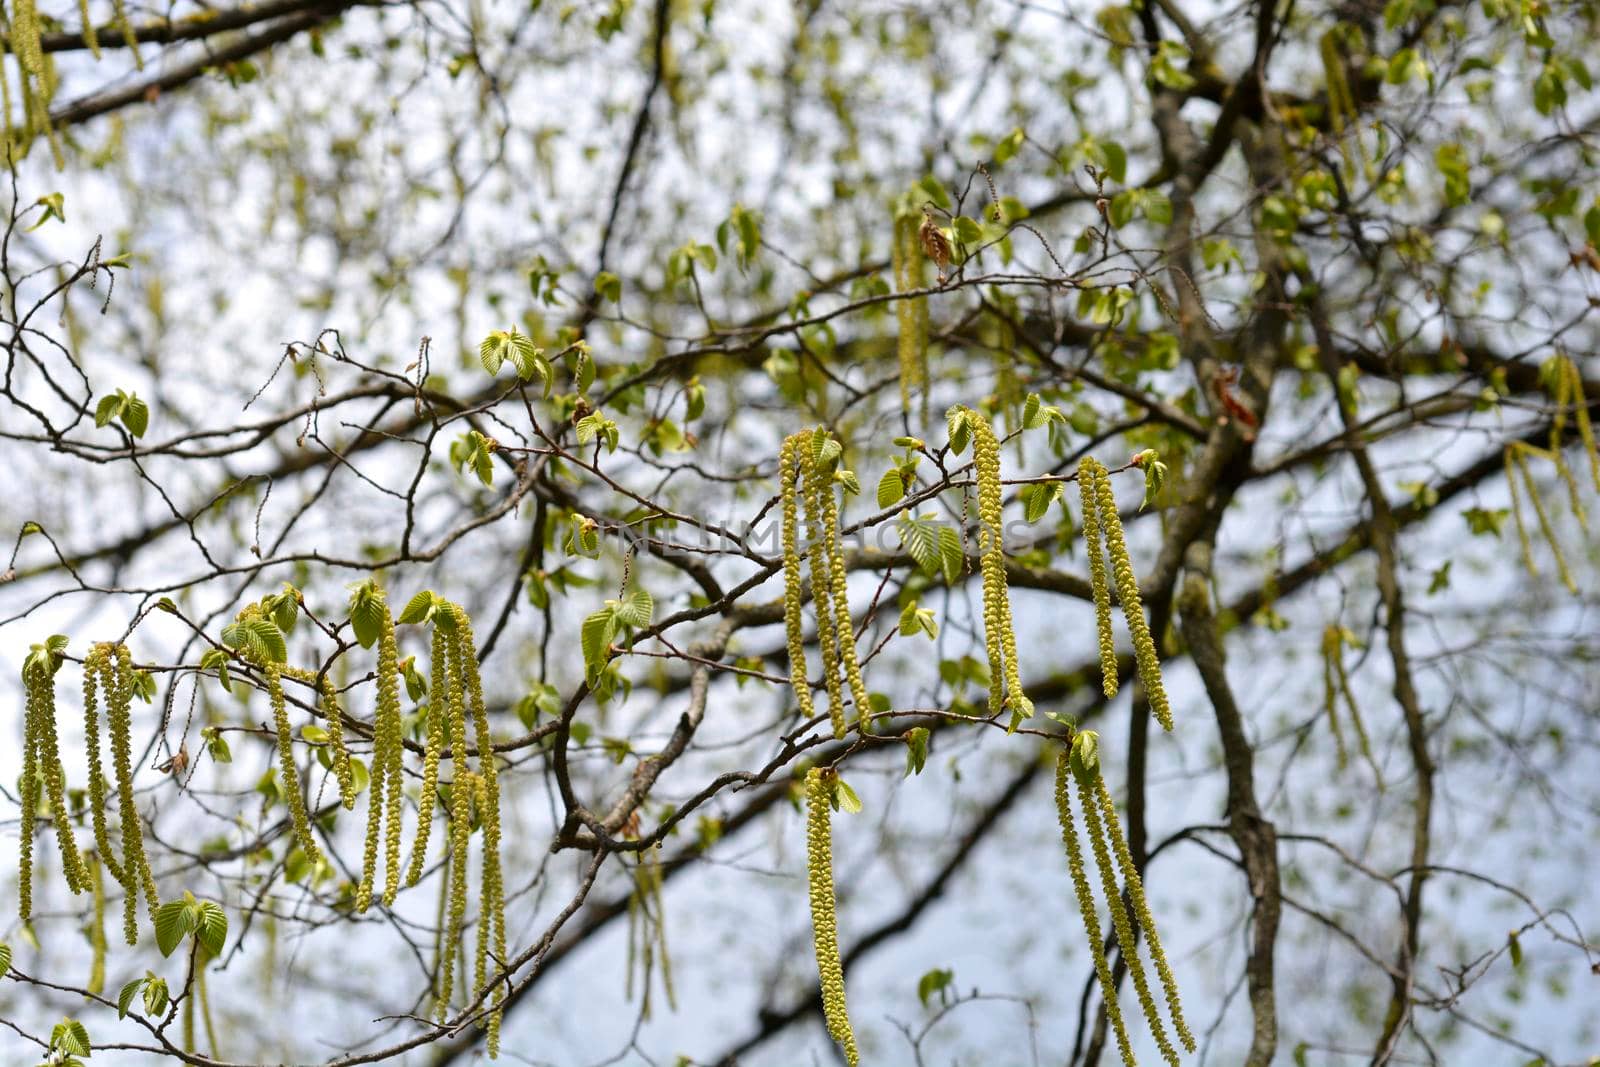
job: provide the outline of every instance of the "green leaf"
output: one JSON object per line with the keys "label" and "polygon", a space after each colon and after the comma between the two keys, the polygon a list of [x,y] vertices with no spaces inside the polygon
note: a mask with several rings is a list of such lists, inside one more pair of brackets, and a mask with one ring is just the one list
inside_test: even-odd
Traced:
{"label": "green leaf", "polygon": [[859,813],[862,809],[861,801],[855,792],[842,777],[836,776],[834,780],[833,801],[834,807],[848,814]]}
{"label": "green leaf", "polygon": [[622,291],[622,281],[614,272],[602,271],[595,278],[595,291],[601,299],[614,303],[619,303]]}
{"label": "green leaf", "polygon": [[125,984],[120,991],[117,1000],[119,1020],[127,1017],[134,997],[145,983],[146,978],[137,978]]}
{"label": "green leaf", "polygon": [[12,950],[8,943],[0,942],[0,977],[9,972],[12,958]]}
{"label": "green leaf", "polygon": [[89,1057],[92,1051],[89,1036],[82,1022],[69,1018],[65,1018],[53,1028],[50,1043],[51,1049],[71,1055]]}
{"label": "green leaf", "polygon": [[879,508],[887,508],[893,505],[903,498],[905,494],[905,486],[898,467],[890,467],[881,478],[876,489],[876,498]]}
{"label": "green leaf", "polygon": [[859,495],[861,491],[860,481],[852,470],[839,470],[834,472],[834,481],[841,485],[847,494],[855,496]]}
{"label": "green leaf", "polygon": [[1306,1042],[1302,1041],[1296,1045],[1293,1051],[1293,1056],[1295,1067],[1307,1067],[1308,1062],[1307,1058],[1308,1046]]}
{"label": "green leaf", "polygon": [[1127,225],[1131,220],[1135,209],[1142,195],[1143,190],[1125,190],[1113,196],[1109,208],[1108,216],[1112,226],[1119,229]]}
{"label": "green leaf", "polygon": [[203,901],[200,905],[197,935],[201,948],[212,959],[220,958],[226,939],[228,927],[228,920],[225,912],[221,905],[213,901]]}
{"label": "green leaf", "polygon": [[1080,731],[1074,738],[1070,749],[1069,764],[1074,774],[1080,781],[1091,782],[1098,778],[1100,771],[1098,747],[1098,734],[1094,731]]}
{"label": "green leaf", "polygon": [[434,608],[435,598],[431,590],[424,589],[415,594],[407,604],[398,620],[399,624],[416,624],[426,622]]}
{"label": "green leaf", "polygon": [[155,919],[155,927],[158,947],[163,956],[170,956],[186,936],[194,931],[196,919],[196,915],[188,902],[180,899],[166,902],[158,908]]}
{"label": "green leaf", "polygon": [[982,225],[975,220],[965,216],[959,216],[954,220],[953,229],[957,240],[968,245],[976,245],[982,242]]}
{"label": "green leaf", "polygon": [[956,530],[951,527],[942,525],[937,529],[940,569],[947,585],[954,585],[960,578],[965,568],[966,561],[964,548],[960,536]]}
{"label": "green leaf", "polygon": [[1508,508],[1492,509],[1474,508],[1465,509],[1462,513],[1463,518],[1467,523],[1472,536],[1488,536],[1499,538],[1504,523],[1511,513]]}
{"label": "green leaf", "polygon": [[915,187],[938,207],[947,210],[951,207],[951,200],[943,184],[934,176],[930,174],[923,177]]}
{"label": "green leaf", "polygon": [[503,331],[494,331],[489,334],[480,345],[479,353],[481,362],[487,372],[492,376],[497,374],[505,360],[507,334]]}
{"label": "green leaf", "polygon": [[1099,142],[1098,146],[1108,177],[1114,182],[1120,184],[1126,180],[1127,155],[1125,149],[1118,143],[1105,141]]}
{"label": "green leaf", "polygon": [[130,431],[135,438],[142,438],[148,428],[149,416],[149,409],[146,403],[135,394],[130,394],[120,414],[120,418],[125,427]]}
{"label": "green leaf", "polygon": [[371,648],[379,638],[383,629],[385,609],[377,597],[375,587],[369,580],[357,587],[351,599],[350,620],[354,636],[362,647]]}
{"label": "green leaf", "polygon": [[952,407],[947,413],[947,431],[950,451],[954,456],[964,453],[971,440],[972,431],[967,411],[959,407]]}
{"label": "green leaf", "polygon": [[927,1008],[930,998],[937,994],[941,994],[953,984],[953,971],[949,969],[937,968],[924,973],[919,980],[917,986],[917,993],[922,1006]]}
{"label": "green leaf", "polygon": [[592,683],[606,663],[608,650],[617,628],[614,607],[607,606],[585,618],[581,628],[581,644],[588,677]]}
{"label": "green leaf", "polygon": [[922,608],[917,600],[914,598],[909,600],[901,612],[898,625],[898,632],[903,636],[913,636],[919,633],[926,634],[930,640],[937,638],[939,628],[931,610]]}
{"label": "green leaf", "polygon": [[915,727],[904,735],[907,745],[907,763],[906,776],[922,773],[926,760],[930,731],[925,727]]}
{"label": "green leaf", "polygon": [[923,572],[930,576],[937,576],[941,572],[938,537],[938,524],[921,517],[903,516],[898,525],[901,544]]}
{"label": "green leaf", "polygon": [[286,634],[292,632],[298,620],[299,608],[299,600],[293,588],[286,583],[284,591],[272,598],[271,616],[280,631]]}
{"label": "green leaf", "polygon": [[1143,205],[1144,214],[1147,220],[1156,225],[1167,225],[1171,223],[1173,216],[1173,209],[1169,197],[1164,193],[1153,190],[1148,190],[1144,198]]}
{"label": "green leaf", "polygon": [[146,1017],[159,1018],[165,1015],[169,1002],[169,991],[164,978],[158,977],[148,971],[143,996]]}
{"label": "green leaf", "polygon": [[124,397],[119,394],[108,394],[100,399],[97,405],[95,415],[95,424],[97,428],[102,428],[107,425],[121,413],[126,402]]}
{"label": "green leaf", "polygon": [[287,659],[287,646],[283,633],[272,619],[264,617],[257,617],[246,620],[246,626],[250,634],[250,644],[259,650],[263,659],[278,663],[284,663]]}
{"label": "green leaf", "polygon": [[1523,961],[1523,954],[1517,931],[1511,931],[1508,937],[1508,947],[1511,961],[1514,968],[1521,969]]}
{"label": "green leaf", "polygon": [[36,230],[53,218],[65,224],[64,203],[64,195],[60,192],[54,192],[40,197],[35,201],[35,205],[44,207],[39,221],[29,228],[28,233]]}
{"label": "green leaf", "polygon": [[1156,501],[1166,482],[1168,474],[1168,466],[1159,460],[1159,453],[1153,449],[1146,449],[1132,457],[1132,462],[1143,469],[1145,476],[1145,494],[1140,508],[1141,512]]}
{"label": "green leaf", "polygon": [[635,589],[619,602],[612,613],[619,623],[636,628],[649,626],[653,617],[653,599],[650,593],[643,589]]}
{"label": "green leaf", "polygon": [[1031,523],[1036,522],[1046,514],[1053,503],[1062,496],[1064,489],[1063,482],[1053,480],[1052,481],[1025,485],[1021,490],[1020,497],[1023,503],[1025,521]]}
{"label": "green leaf", "polygon": [[231,763],[231,751],[225,738],[213,727],[208,727],[202,730],[202,736],[207,751],[212,759],[218,763]]}

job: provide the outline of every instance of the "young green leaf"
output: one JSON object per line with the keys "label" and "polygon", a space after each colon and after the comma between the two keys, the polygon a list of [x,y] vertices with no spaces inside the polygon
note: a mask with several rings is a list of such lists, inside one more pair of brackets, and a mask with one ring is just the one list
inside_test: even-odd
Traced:
{"label": "young green leaf", "polygon": [[876,496],[877,503],[880,508],[888,508],[904,497],[905,493],[905,486],[898,467],[890,467],[884,474],[877,485]]}
{"label": "young green leaf", "polygon": [[140,977],[130,981],[123,986],[119,993],[117,1000],[119,1020],[125,1018],[131,1008],[133,999],[145,984],[148,979]]}
{"label": "young green leaf", "polygon": [[225,911],[219,904],[213,901],[202,901],[199,906],[199,913],[197,935],[202,950],[212,959],[220,958],[226,940],[228,921]]}
{"label": "young green leaf", "polygon": [[195,931],[196,913],[186,901],[180,899],[166,902],[158,908],[155,919],[155,927],[158,947],[163,956],[170,956],[186,936]]}

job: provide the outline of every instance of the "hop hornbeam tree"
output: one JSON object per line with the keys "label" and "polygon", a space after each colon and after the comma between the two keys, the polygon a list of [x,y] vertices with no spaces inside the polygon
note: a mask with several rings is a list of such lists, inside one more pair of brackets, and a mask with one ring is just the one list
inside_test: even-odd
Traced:
{"label": "hop hornbeam tree", "polygon": [[282,0],[230,6],[17,1],[0,16],[9,205],[0,220],[1,668],[10,744],[1,747],[0,1016],[23,1063],[337,1064],[914,1062],[1588,1064],[1593,1055],[1595,791],[1600,387],[1600,107],[1585,46],[1600,29],[1595,3],[1155,4],[471,4]]}

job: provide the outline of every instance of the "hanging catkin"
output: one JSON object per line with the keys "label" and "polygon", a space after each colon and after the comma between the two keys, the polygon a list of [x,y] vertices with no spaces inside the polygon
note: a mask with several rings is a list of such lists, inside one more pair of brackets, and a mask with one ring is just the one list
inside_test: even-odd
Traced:
{"label": "hanging catkin", "polygon": [[987,419],[969,407],[961,410],[972,434],[977,493],[986,650],[990,668],[989,715],[998,715],[1004,705],[1011,709],[1014,722],[1033,715],[1033,706],[1022,687],[1006,576],[1003,537],[1003,507],[999,443]]}
{"label": "hanging catkin", "polygon": [[[1136,666],[1152,712],[1165,731],[1173,730],[1173,721],[1153,638],[1144,614],[1138,582],[1126,544],[1122,525],[1106,467],[1087,456],[1080,466],[1080,480],[1087,474],[1093,478],[1096,516],[1121,608],[1134,648]],[[1101,629],[1102,672],[1115,671],[1114,658],[1108,664],[1106,656],[1105,630]],[[1098,614],[1102,593],[1097,590],[1095,594]],[[1094,573],[1094,561],[1091,559],[1091,578]],[[1108,685],[1108,695],[1116,690]]]}
{"label": "hanging catkin", "polygon": [[807,853],[810,900],[814,932],[814,945],[825,1017],[829,1033],[842,1050],[850,1067],[858,1067],[859,1056],[847,1011],[844,982],[837,938],[836,904],[831,849],[831,811],[833,787],[838,775],[833,770],[813,767],[808,773],[805,782],[807,817]]}
{"label": "hanging catkin", "polygon": [[1083,518],[1082,531],[1089,568],[1096,618],[1103,693],[1109,699],[1116,696],[1119,688],[1119,671],[1114,642],[1111,605],[1099,515],[1098,478],[1100,467],[1094,458],[1086,455],[1079,462],[1078,479]]}
{"label": "hanging catkin", "polygon": [[802,611],[803,595],[799,538],[799,494],[803,463],[800,457],[802,438],[809,449],[809,433],[799,433],[784,439],[780,450],[779,463],[780,494],[782,505],[782,536],[785,588],[785,622],[791,684],[802,720],[807,722],[815,713],[806,660]]}

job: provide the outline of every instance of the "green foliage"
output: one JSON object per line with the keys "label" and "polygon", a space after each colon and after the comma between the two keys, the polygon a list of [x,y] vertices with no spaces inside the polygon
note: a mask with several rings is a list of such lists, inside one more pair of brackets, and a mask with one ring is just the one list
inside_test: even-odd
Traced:
{"label": "green foliage", "polygon": [[142,438],[149,427],[149,406],[135,394],[118,389],[115,393],[103,396],[97,404],[94,419],[97,427],[103,427],[118,420],[136,438]]}

